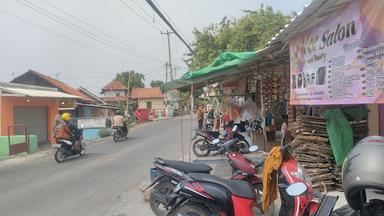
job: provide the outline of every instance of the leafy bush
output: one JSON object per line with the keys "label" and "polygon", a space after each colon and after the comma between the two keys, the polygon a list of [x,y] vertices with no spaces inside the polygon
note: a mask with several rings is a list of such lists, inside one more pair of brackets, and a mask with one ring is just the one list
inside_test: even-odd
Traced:
{"label": "leafy bush", "polygon": [[112,135],[112,131],[108,128],[100,128],[98,132],[98,134],[100,138],[107,137]]}

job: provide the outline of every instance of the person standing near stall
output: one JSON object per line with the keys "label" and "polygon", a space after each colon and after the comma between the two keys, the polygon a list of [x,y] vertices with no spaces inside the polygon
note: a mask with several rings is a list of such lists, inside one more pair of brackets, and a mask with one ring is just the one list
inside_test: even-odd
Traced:
{"label": "person standing near stall", "polygon": [[203,129],[204,115],[204,106],[202,105],[200,105],[197,111],[197,117],[198,125],[198,129],[201,130]]}
{"label": "person standing near stall", "polygon": [[273,115],[271,111],[266,111],[264,116],[265,118],[265,129],[264,127],[265,134],[265,138],[267,142],[267,146],[268,145],[266,150],[269,151],[269,150],[273,145],[275,141],[275,121]]}

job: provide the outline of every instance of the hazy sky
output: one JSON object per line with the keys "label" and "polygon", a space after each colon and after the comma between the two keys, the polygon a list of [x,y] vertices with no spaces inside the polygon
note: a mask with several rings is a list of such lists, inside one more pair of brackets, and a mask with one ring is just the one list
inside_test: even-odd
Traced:
{"label": "hazy sky", "polygon": [[[166,31],[165,25],[153,12],[144,0],[7,0],[2,0],[0,6],[0,81],[6,82],[30,69],[55,77],[74,87],[82,86],[96,93],[107,83],[114,78],[116,73],[125,70],[134,70],[144,74],[146,79],[146,86],[153,79],[165,80],[165,69],[164,65],[168,57],[165,37],[160,34],[160,30]],[[243,15],[242,9],[253,10],[259,8],[262,2],[288,15],[292,11],[300,12],[310,0],[197,0],[155,0],[154,2],[168,15],[184,36],[187,42],[191,43],[193,39],[192,31],[194,27],[201,28],[213,23],[219,22],[223,16],[239,18]],[[182,62],[183,54],[188,51],[181,42],[177,40],[175,36],[171,36],[172,60],[180,69],[177,73],[177,78],[186,71],[186,65]]]}

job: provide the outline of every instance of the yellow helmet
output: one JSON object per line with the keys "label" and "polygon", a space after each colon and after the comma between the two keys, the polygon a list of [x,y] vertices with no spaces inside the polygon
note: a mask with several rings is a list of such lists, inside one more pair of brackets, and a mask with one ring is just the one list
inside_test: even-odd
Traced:
{"label": "yellow helmet", "polygon": [[61,118],[65,121],[69,121],[71,118],[71,114],[66,112],[67,113],[63,113],[61,116]]}

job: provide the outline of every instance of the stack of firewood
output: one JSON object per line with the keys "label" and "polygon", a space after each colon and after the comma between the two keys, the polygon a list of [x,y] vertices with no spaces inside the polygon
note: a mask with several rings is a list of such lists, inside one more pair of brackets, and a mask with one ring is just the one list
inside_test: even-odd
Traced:
{"label": "stack of firewood", "polygon": [[295,122],[290,126],[290,130],[295,138],[292,144],[294,155],[297,160],[305,169],[309,175],[312,181],[313,187],[314,188],[321,191],[340,189],[341,183],[340,174],[340,170],[335,168],[335,163],[328,137],[326,130],[326,119],[321,117],[317,117],[301,115],[297,117]]}

